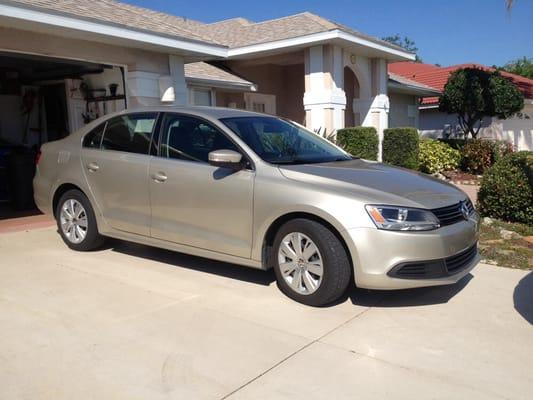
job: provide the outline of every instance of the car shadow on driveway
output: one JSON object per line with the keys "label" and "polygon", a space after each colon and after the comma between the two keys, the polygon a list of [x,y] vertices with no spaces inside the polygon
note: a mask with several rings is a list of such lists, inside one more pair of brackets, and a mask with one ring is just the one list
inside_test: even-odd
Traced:
{"label": "car shadow on driveway", "polygon": [[347,296],[351,302],[355,305],[370,307],[408,307],[441,304],[446,303],[465,288],[473,277],[470,273],[455,284],[421,288],[385,291],[383,290],[369,290],[357,288],[350,289],[344,299],[345,301]]}
{"label": "car shadow on driveway", "polygon": [[[229,263],[221,262],[154,247],[116,240],[110,240],[106,247],[120,253],[162,263],[180,268],[185,268],[204,273],[212,274],[265,286],[275,283],[275,275],[273,270],[266,271],[244,267]],[[473,277],[469,274],[456,284],[452,285],[392,291],[385,291],[361,289],[351,285],[345,294],[337,301],[324,307],[330,307],[349,300],[355,305],[370,307],[400,307],[419,306],[446,303],[464,288]]]}
{"label": "car shadow on driveway", "polygon": [[273,270],[266,271],[208,259],[200,257],[188,255],[177,252],[135,243],[116,240],[111,240],[106,247],[114,251],[132,256],[154,261],[181,268],[185,268],[197,271],[239,280],[260,285],[268,286],[275,281],[275,275]]}
{"label": "car shadow on driveway", "polygon": [[528,322],[533,325],[533,271],[520,280],[520,281],[514,290],[513,296],[514,306],[517,312]]}

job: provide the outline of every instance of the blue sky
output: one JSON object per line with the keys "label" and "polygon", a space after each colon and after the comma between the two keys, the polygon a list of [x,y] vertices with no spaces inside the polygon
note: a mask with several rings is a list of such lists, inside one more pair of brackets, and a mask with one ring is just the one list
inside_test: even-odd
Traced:
{"label": "blue sky", "polygon": [[125,0],[129,3],[206,22],[211,22],[240,16],[255,21],[261,21],[306,11],[310,11],[334,21],[342,23],[365,33],[380,37],[397,34],[408,36],[414,40],[419,49],[419,54],[425,62],[438,63],[445,65],[473,62],[489,65],[501,65],[510,60],[524,56],[533,57],[533,0],[516,0],[513,10],[509,13],[505,8],[505,0],[448,0],[444,1],[430,0],[375,0],[371,1],[349,0],[268,0],[264,1],[252,0],[206,0],[186,1],[151,0]]}

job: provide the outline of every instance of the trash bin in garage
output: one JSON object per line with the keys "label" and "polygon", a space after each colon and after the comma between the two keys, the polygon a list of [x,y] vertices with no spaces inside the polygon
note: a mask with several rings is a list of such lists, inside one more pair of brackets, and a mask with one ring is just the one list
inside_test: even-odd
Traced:
{"label": "trash bin in garage", "polygon": [[33,198],[33,179],[35,172],[35,164],[36,152],[35,150],[22,147],[13,148],[13,152],[8,156],[8,170],[10,195],[13,208],[17,210],[26,210],[35,208],[35,204]]}
{"label": "trash bin in garage", "polygon": [[10,147],[0,147],[0,203],[8,203],[10,200],[9,184],[8,165],[9,156],[12,151]]}

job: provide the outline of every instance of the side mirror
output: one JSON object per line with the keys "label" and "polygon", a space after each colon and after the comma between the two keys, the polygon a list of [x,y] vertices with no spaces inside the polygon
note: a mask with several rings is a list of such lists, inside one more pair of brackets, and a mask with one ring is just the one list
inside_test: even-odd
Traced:
{"label": "side mirror", "polygon": [[208,158],[209,164],[218,167],[227,168],[235,170],[239,170],[243,168],[242,159],[242,154],[232,150],[221,149],[213,151],[208,154]]}

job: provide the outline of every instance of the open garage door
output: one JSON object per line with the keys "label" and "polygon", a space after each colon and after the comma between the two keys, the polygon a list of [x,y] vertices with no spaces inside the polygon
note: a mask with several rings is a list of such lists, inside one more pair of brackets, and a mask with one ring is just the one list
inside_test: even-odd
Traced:
{"label": "open garage door", "polygon": [[18,216],[24,216],[37,212],[33,203],[32,183],[35,167],[35,162],[40,146],[44,143],[63,138],[95,119],[111,112],[119,111],[127,107],[124,73],[124,69],[117,66],[16,53],[0,52],[0,220]]}

